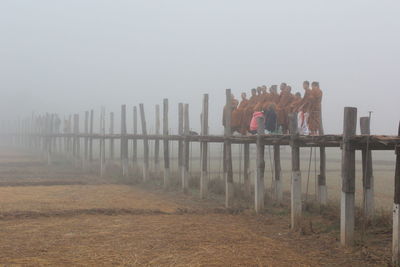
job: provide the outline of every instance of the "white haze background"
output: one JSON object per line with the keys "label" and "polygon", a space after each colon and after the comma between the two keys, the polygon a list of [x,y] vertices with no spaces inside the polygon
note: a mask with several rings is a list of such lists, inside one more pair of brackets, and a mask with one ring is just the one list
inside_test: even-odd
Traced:
{"label": "white haze background", "polygon": [[209,1],[103,1],[97,0],[39,1],[0,0],[0,119],[30,116],[31,112],[56,112],[65,115],[94,108],[98,112],[101,104],[118,114],[121,104],[127,104],[129,108],[141,102],[145,104],[150,127],[153,123],[154,104],[162,104],[162,98],[169,98],[171,128],[176,127],[178,102],[190,103],[191,127],[198,131],[202,97],[205,92],[210,94],[210,124],[212,133],[221,133],[221,111],[225,98],[225,89],[230,87],[238,98],[241,92],[263,84],[278,84],[283,81],[291,85],[294,92],[299,91],[303,80],[319,80],[323,91],[323,119],[326,133],[340,133],[342,129],[343,106],[358,106],[358,115],[367,115],[369,110],[373,111],[372,132],[378,134],[396,134],[400,111],[400,90],[399,86],[400,66],[400,1],[358,1],[354,0],[330,1],[313,0],[295,1]]}

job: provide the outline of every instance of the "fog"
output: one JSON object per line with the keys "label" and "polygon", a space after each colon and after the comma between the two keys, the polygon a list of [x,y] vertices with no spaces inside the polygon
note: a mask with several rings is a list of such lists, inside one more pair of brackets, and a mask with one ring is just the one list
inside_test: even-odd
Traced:
{"label": "fog", "polygon": [[327,1],[315,0],[293,1],[137,1],[29,1],[1,0],[0,8],[0,120],[9,119],[47,111],[66,115],[94,108],[98,112],[101,105],[118,114],[121,103],[130,107],[144,102],[150,121],[155,104],[162,104],[162,98],[169,98],[171,109],[170,118],[172,128],[177,120],[176,110],[178,102],[190,103],[191,128],[198,130],[203,93],[210,93],[211,132],[222,133],[221,111],[225,98],[225,88],[231,88],[237,98],[241,92],[263,84],[270,85],[286,82],[292,86],[294,92],[301,91],[302,80],[319,81],[323,92],[323,119],[326,133],[340,133],[342,129],[343,106],[357,106],[359,116],[365,116],[372,110],[372,134],[396,134],[400,111],[399,101],[400,33],[399,1]]}

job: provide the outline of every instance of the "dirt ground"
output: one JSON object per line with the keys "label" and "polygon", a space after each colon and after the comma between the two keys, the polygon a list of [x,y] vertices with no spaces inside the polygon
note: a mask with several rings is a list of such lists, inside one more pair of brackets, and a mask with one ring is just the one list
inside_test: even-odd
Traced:
{"label": "dirt ground", "polygon": [[35,155],[22,151],[0,148],[0,265],[101,266],[120,265],[161,266],[348,266],[388,266],[390,261],[390,232],[385,228],[375,228],[369,232],[370,237],[350,249],[342,248],[338,241],[338,218],[326,218],[320,215],[308,215],[304,228],[298,231],[289,231],[289,211],[284,207],[268,207],[264,214],[257,215],[250,209],[237,209],[227,210],[216,200],[211,201],[201,200],[192,195],[185,195],[176,191],[151,190],[142,185],[133,185],[118,184],[106,179],[102,180],[94,175],[84,174],[70,166],[59,165],[49,168]]}

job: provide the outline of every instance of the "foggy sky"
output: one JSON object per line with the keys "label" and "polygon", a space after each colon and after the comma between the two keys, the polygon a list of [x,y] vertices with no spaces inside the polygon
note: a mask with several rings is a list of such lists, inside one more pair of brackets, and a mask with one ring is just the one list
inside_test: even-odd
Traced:
{"label": "foggy sky", "polygon": [[366,1],[324,1],[320,0],[288,1],[219,1],[215,0],[189,1],[102,1],[98,0],[32,1],[0,0],[0,119],[28,116],[33,112],[55,112],[65,115],[94,108],[98,112],[101,105],[105,105],[108,111],[118,112],[122,103],[129,107],[144,102],[150,121],[155,104],[162,104],[162,98],[170,98],[170,118],[172,126],[176,125],[178,102],[190,103],[191,127],[198,131],[202,97],[204,93],[210,93],[210,124],[212,133],[222,133],[221,111],[225,98],[225,88],[231,88],[237,98],[242,92],[263,84],[270,85],[285,81],[292,86],[293,92],[301,91],[302,80],[319,81],[323,92],[323,118],[326,133],[340,133],[342,129],[343,106],[358,106],[358,115],[366,115],[372,110],[372,134],[396,134],[400,113],[400,88],[398,79],[400,75],[400,0]]}

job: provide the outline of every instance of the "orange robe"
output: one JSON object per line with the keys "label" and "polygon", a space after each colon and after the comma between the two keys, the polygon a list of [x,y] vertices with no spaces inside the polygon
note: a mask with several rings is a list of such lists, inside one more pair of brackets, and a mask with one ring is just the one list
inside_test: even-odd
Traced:
{"label": "orange robe", "polygon": [[283,91],[280,96],[280,100],[277,109],[277,113],[278,125],[281,125],[284,132],[286,132],[288,128],[289,124],[288,116],[289,114],[290,109],[290,105],[293,99],[293,95],[289,92],[287,91]]}
{"label": "orange robe", "polygon": [[[232,128],[233,116],[232,118],[233,111],[237,108],[238,104],[238,101],[236,99],[232,99],[231,108],[231,126]],[[226,119],[226,106],[224,106],[223,113],[222,123],[225,128],[226,123],[225,125]]]}
{"label": "orange robe", "polygon": [[309,113],[308,124],[310,131],[318,131],[320,130],[321,122],[321,104],[323,92],[319,89],[312,89],[310,93],[310,96],[308,101],[309,105],[308,107]]}
{"label": "orange robe", "polygon": [[247,105],[248,105],[249,101],[250,100],[244,99],[240,102],[240,103],[238,107],[232,112],[232,129],[236,131],[240,131],[241,127],[242,129],[243,120]]}

